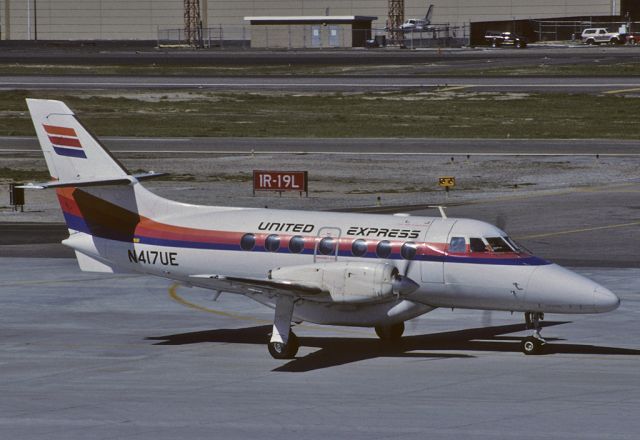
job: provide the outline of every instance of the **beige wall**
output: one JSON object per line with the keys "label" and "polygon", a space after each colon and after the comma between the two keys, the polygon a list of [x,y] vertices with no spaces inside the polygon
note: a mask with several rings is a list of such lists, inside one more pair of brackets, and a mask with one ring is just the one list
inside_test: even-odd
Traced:
{"label": "beige wall", "polygon": [[[183,0],[31,0],[31,5],[37,1],[39,39],[127,39],[154,40],[157,36],[157,29],[183,28]],[[619,14],[621,0],[432,0],[405,0],[405,17],[421,17],[425,15],[427,2],[435,4],[433,22],[441,23],[461,24],[476,21],[489,21],[586,15],[593,16],[604,15]],[[373,23],[373,27],[385,27],[388,0],[207,0],[208,17],[206,21],[210,27],[223,25],[225,38],[230,39],[249,37],[249,25],[243,21],[243,16],[306,15],[324,15],[329,7],[329,15],[361,15],[378,16],[379,20]],[[27,36],[27,0],[0,0],[2,37],[6,38],[7,17],[10,19],[11,39],[34,39],[33,14],[31,10],[31,35]],[[7,5],[11,8],[9,18],[5,13]]]}
{"label": "beige wall", "polygon": [[[319,25],[255,25],[251,26],[251,47],[256,48],[308,48],[315,47],[319,48],[338,47],[352,47],[352,25],[338,24],[325,26]],[[330,37],[333,32],[335,37]]]}

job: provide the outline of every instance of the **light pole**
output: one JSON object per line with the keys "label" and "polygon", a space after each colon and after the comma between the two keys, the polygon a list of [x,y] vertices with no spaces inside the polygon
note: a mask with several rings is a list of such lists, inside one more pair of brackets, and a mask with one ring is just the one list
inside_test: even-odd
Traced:
{"label": "light pole", "polygon": [[34,40],[38,40],[37,31],[37,0],[33,0],[33,4],[34,22]]}

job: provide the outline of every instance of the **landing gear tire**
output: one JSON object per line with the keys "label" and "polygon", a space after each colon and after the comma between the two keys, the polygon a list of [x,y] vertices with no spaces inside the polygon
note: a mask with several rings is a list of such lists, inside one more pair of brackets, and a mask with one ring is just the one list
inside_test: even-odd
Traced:
{"label": "landing gear tire", "polygon": [[525,355],[537,355],[542,353],[544,345],[542,341],[532,336],[523,339],[521,343],[521,347],[522,351]]}
{"label": "landing gear tire", "polygon": [[405,329],[404,322],[400,322],[389,326],[376,326],[375,329],[377,336],[383,341],[398,341],[402,336]]}
{"label": "landing gear tire", "polygon": [[296,335],[292,332],[290,332],[288,340],[286,344],[279,342],[269,342],[268,347],[269,352],[273,358],[278,359],[291,359],[295,357],[298,351],[299,347],[299,341]]}

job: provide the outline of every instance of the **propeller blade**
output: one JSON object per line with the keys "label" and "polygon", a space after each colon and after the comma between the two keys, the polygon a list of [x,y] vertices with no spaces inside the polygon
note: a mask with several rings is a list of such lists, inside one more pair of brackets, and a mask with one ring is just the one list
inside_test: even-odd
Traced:
{"label": "propeller blade", "polygon": [[408,277],[400,275],[397,275],[392,283],[393,288],[393,292],[398,295],[408,295],[410,294],[419,288],[418,284]]}

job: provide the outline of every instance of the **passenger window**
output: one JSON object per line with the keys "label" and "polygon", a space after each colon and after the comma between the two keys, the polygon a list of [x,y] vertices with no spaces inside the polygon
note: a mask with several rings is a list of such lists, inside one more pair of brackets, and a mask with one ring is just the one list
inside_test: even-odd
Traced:
{"label": "passenger window", "polygon": [[318,248],[319,252],[324,255],[330,255],[334,253],[336,245],[336,241],[334,238],[328,237],[324,237],[320,242]]}
{"label": "passenger window", "polygon": [[255,235],[251,233],[247,233],[242,236],[240,243],[241,248],[246,251],[250,251],[254,248],[255,244]]}
{"label": "passenger window", "polygon": [[280,237],[277,235],[273,234],[268,236],[265,240],[265,249],[271,252],[275,252],[279,250],[280,244]]}
{"label": "passenger window", "polygon": [[385,240],[379,242],[376,248],[376,255],[380,258],[388,258],[391,253],[391,245],[389,241]]}
{"label": "passenger window", "polygon": [[450,240],[449,246],[448,248],[448,252],[453,253],[465,253],[466,251],[466,245],[465,238],[463,237],[452,237]]}
{"label": "passenger window", "polygon": [[404,259],[411,260],[415,258],[417,251],[417,246],[415,243],[411,242],[407,242],[402,245],[401,250],[401,254]]}
{"label": "passenger window", "polygon": [[300,236],[293,236],[289,241],[288,247],[291,253],[301,253],[304,249],[304,238]]}
{"label": "passenger window", "polygon": [[368,247],[366,241],[362,239],[356,239],[352,244],[352,254],[355,256],[360,257],[366,254],[368,249]]}
{"label": "passenger window", "polygon": [[471,252],[485,252],[487,251],[486,246],[482,239],[478,238],[470,238],[470,248]]}

